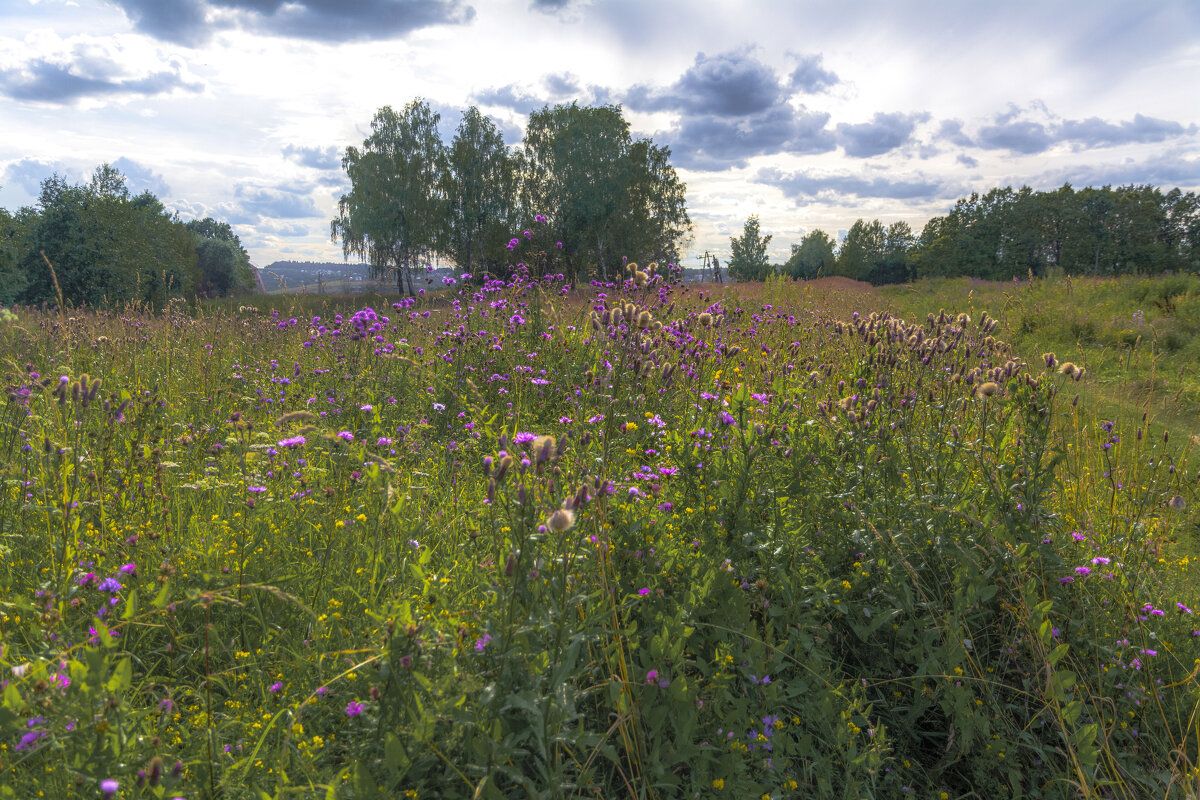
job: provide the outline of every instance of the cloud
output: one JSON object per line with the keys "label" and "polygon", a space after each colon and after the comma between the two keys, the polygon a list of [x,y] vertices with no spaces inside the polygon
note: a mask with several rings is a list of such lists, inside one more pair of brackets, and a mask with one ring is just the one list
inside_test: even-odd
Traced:
{"label": "cloud", "polygon": [[567,73],[546,75],[543,79],[543,82],[549,92],[555,96],[570,95],[577,94],[581,88],[577,77],[571,73]]}
{"label": "cloud", "polygon": [[796,201],[815,201],[831,203],[843,201],[846,197],[925,201],[956,196],[961,192],[960,188],[948,186],[936,179],[923,176],[895,179],[883,177],[868,178],[849,174],[816,175],[803,172],[785,173],[777,169],[763,169],[752,179],[758,183],[774,186]]}
{"label": "cloud", "polygon": [[837,141],[850,157],[865,158],[883,154],[903,145],[909,141],[917,123],[928,119],[929,114],[876,113],[871,122],[856,124],[838,123],[837,128]]}
{"label": "cloud", "polygon": [[961,120],[952,119],[941,121],[936,137],[947,141],[960,147],[973,146],[975,142],[963,132],[964,124]]}
{"label": "cloud", "polygon": [[481,105],[496,106],[507,108],[522,114],[527,114],[546,105],[547,101],[527,92],[514,84],[509,84],[504,86],[486,89],[473,94],[473,100]]}
{"label": "cloud", "polygon": [[976,145],[986,149],[1005,149],[1015,153],[1026,154],[1036,154],[1049,149],[1055,142],[1055,135],[1042,123],[1030,120],[1004,120],[981,128],[976,137]]}
{"label": "cloud", "polygon": [[[977,134],[974,144],[985,149],[1003,149],[1026,155],[1040,153],[1058,144],[1070,144],[1075,151],[1131,144],[1150,144],[1195,134],[1200,130],[1197,126],[1135,114],[1131,120],[1113,122],[1094,117],[1081,120],[1059,119],[1038,103],[1033,107],[1045,120],[1030,119],[1025,111],[1015,108],[996,116],[992,124],[983,126]],[[943,132],[949,131],[947,122],[943,122]]]}
{"label": "cloud", "polygon": [[978,160],[965,154],[960,153],[956,159],[957,162],[969,168],[974,168],[978,167]]}
{"label": "cloud", "polygon": [[137,30],[159,39],[191,47],[205,43],[215,31],[228,28],[241,28],[258,34],[330,42],[346,42],[395,38],[428,26],[468,24],[475,16],[474,8],[456,0],[274,0],[109,0],[122,10]]}
{"label": "cloud", "polygon": [[19,67],[0,70],[0,94],[15,100],[63,104],[89,97],[121,95],[135,95],[150,96],[169,93],[177,90],[200,92],[204,88],[202,84],[184,79],[180,65],[174,63],[171,69],[157,71],[137,77],[118,77],[120,69],[114,62],[96,58],[68,63],[61,63],[43,58],[36,58]]}
{"label": "cloud", "polygon": [[137,195],[147,191],[161,199],[171,194],[171,190],[163,176],[136,162],[122,156],[110,164],[125,176],[128,189],[132,195]]}
{"label": "cloud", "polygon": [[531,0],[529,7],[532,10],[548,14],[554,14],[569,7],[573,0]]}
{"label": "cloud", "polygon": [[0,185],[16,185],[35,198],[40,195],[42,182],[53,175],[58,174],[73,183],[78,182],[81,178],[78,172],[57,161],[45,161],[29,158],[25,158],[11,163],[5,168]]}
{"label": "cloud", "polygon": [[244,222],[253,221],[258,217],[281,219],[291,219],[321,216],[321,212],[315,204],[311,196],[300,191],[302,187],[285,185],[278,187],[264,187],[239,184],[235,189],[236,207],[228,210],[237,217],[236,221],[231,215],[230,221]]}
{"label": "cloud", "polygon": [[823,68],[821,54],[803,56],[799,59],[799,64],[789,77],[789,88],[795,91],[810,93],[824,92],[841,81],[836,74]]}
{"label": "cloud", "polygon": [[302,224],[276,223],[271,223],[267,222],[256,225],[256,232],[261,235],[274,235],[282,237],[303,237],[308,235],[309,231],[308,227]]}
{"label": "cloud", "polygon": [[667,132],[663,138],[671,145],[674,161],[683,167],[699,170],[716,171],[745,166],[749,158],[761,155],[784,153],[803,155],[828,152],[835,148],[834,135],[826,128],[829,114],[783,104],[757,114],[735,119],[717,116],[685,117],[679,126]]}
{"label": "cloud", "polygon": [[331,145],[326,147],[312,146],[300,146],[288,144],[281,151],[285,158],[301,166],[322,170],[340,170],[342,153],[336,146]]}
{"label": "cloud", "polygon": [[654,111],[672,110],[707,116],[744,116],[762,112],[776,105],[784,97],[784,88],[773,70],[750,56],[735,51],[710,57],[702,53],[698,53],[692,66],[671,86],[665,89],[653,89],[640,84],[630,88],[626,103],[635,110]]}
{"label": "cloud", "polygon": [[1071,141],[1079,147],[1096,147],[1135,143],[1158,143],[1167,139],[1197,132],[1197,125],[1185,126],[1179,123],[1135,114],[1132,120],[1113,123],[1092,117],[1082,120],[1064,120],[1058,134],[1062,139]]}
{"label": "cloud", "polygon": [[1056,187],[1069,182],[1077,188],[1087,186],[1154,185],[1166,190],[1176,187],[1187,189],[1200,186],[1200,158],[1193,152],[1174,151],[1163,153],[1142,161],[1127,160],[1118,164],[1091,164],[1072,167],[1047,173],[1035,182],[1043,187]]}

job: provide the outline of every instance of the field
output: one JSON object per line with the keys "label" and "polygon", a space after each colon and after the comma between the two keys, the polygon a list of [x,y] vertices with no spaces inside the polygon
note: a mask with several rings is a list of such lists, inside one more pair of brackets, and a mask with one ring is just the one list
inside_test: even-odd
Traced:
{"label": "field", "polygon": [[571,287],[537,269],[416,299],[295,295],[170,308],[167,314],[19,308],[0,324],[6,386],[0,459],[0,797],[445,798],[765,798],[1194,797],[1200,788],[1200,625],[1196,625],[1196,410],[1196,279],[1064,285],[1067,278],[1018,286],[951,283],[882,291],[840,282],[684,285],[637,268],[616,285]]}

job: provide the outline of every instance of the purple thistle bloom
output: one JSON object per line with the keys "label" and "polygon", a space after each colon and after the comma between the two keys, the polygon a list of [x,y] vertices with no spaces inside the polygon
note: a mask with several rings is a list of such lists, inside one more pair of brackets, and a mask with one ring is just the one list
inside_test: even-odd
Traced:
{"label": "purple thistle bloom", "polygon": [[347,716],[354,717],[361,715],[366,708],[365,704],[358,701],[351,701],[344,709]]}
{"label": "purple thistle bloom", "polygon": [[294,447],[304,445],[307,440],[303,435],[298,435],[281,440],[278,442],[278,446],[283,447]]}
{"label": "purple thistle bloom", "polygon": [[475,641],[474,648],[476,651],[481,652],[485,650],[488,644],[493,638],[490,634],[485,634]]}
{"label": "purple thistle bloom", "polygon": [[348,431],[342,431],[337,434],[338,439],[349,442],[354,440],[354,436],[352,432]]}

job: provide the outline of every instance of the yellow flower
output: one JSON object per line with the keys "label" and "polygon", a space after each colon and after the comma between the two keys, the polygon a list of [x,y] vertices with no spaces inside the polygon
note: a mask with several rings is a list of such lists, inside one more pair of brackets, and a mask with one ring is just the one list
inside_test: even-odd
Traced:
{"label": "yellow flower", "polygon": [[724,788],[724,780],[720,778],[713,780],[712,785],[714,789],[720,790]]}
{"label": "yellow flower", "polygon": [[638,425],[634,422],[630,421],[625,424],[625,430],[628,432],[634,432],[638,430]]}

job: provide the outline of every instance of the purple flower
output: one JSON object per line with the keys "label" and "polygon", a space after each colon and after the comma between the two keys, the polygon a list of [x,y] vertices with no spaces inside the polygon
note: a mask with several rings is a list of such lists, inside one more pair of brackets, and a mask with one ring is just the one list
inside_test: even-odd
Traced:
{"label": "purple flower", "polygon": [[354,440],[354,436],[352,432],[348,431],[342,431],[337,434],[338,439],[349,442]]}
{"label": "purple flower", "polygon": [[638,595],[642,596],[650,595],[651,591],[649,588],[643,588],[638,590]]}
{"label": "purple flower", "polygon": [[476,651],[481,652],[485,650],[488,644],[493,638],[490,634],[485,634],[475,641],[474,647]]}
{"label": "purple flower", "polygon": [[306,438],[302,435],[298,435],[278,441],[277,445],[281,447],[294,447],[304,445],[306,442]]}
{"label": "purple flower", "polygon": [[269,692],[273,694],[277,694],[281,691],[283,687],[282,683],[277,681],[269,686]]}
{"label": "purple flower", "polygon": [[136,563],[127,563],[118,568],[118,572],[125,574],[131,574],[136,572],[137,568]]}
{"label": "purple flower", "polygon": [[107,796],[112,796],[119,790],[119,782],[112,778],[101,781],[100,786],[103,793]]}
{"label": "purple flower", "polygon": [[354,717],[361,715],[366,708],[365,704],[358,701],[351,701],[344,709],[347,716]]}
{"label": "purple flower", "polygon": [[99,584],[99,590],[112,593],[116,593],[122,590],[123,586],[116,578],[109,577]]}

